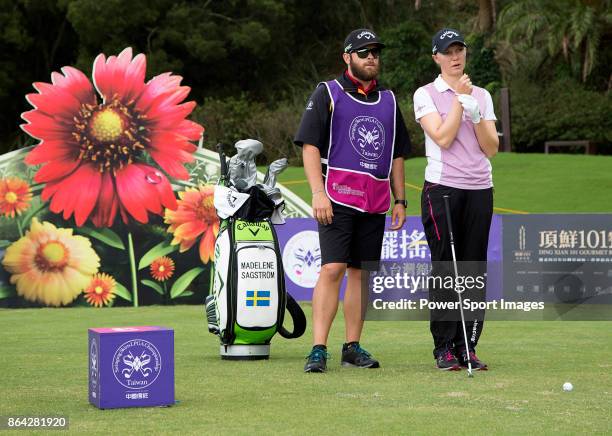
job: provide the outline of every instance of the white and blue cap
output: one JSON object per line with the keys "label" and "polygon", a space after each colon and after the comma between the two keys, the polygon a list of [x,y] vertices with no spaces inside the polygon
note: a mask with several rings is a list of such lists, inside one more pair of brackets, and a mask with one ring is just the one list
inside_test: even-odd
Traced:
{"label": "white and blue cap", "polygon": [[386,45],[382,43],[377,34],[373,31],[369,29],[365,28],[360,28],[352,31],[346,38],[344,44],[344,52],[349,53],[372,44],[378,45],[381,49]]}
{"label": "white and blue cap", "polygon": [[449,28],[444,28],[437,32],[434,36],[432,40],[432,54],[435,54],[439,52],[445,52],[451,44],[457,43],[467,47],[463,36],[457,30]]}

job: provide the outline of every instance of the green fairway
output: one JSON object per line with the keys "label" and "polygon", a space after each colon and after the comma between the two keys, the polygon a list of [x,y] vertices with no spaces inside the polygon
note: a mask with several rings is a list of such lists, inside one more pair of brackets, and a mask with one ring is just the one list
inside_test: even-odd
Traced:
{"label": "green fairway", "polygon": [[[202,307],[177,306],[103,309],[37,309],[0,311],[2,391],[1,415],[63,414],[69,416],[71,432],[103,434],[277,434],[363,434],[367,433],[404,434],[534,434],[610,433],[612,427],[609,414],[612,406],[612,375],[611,322],[490,322],[485,329],[479,354],[492,368],[468,380],[465,372],[442,373],[434,369],[428,325],[422,322],[368,322],[362,344],[381,361],[381,370],[340,369],[339,349],[343,338],[343,317],[336,319],[329,343],[332,357],[328,374],[303,374],[302,367],[310,342],[310,330],[301,339],[290,341],[275,336],[270,361],[248,362],[221,361],[218,355],[218,340],[207,332]],[[176,395],[179,404],[170,408],[99,410],[87,403],[87,327],[161,324],[175,329]],[[562,383],[572,381],[574,392],[563,392]],[[310,319],[310,305],[304,305]]]}
{"label": "green fairway", "polygon": [[[612,156],[596,156],[553,154],[549,155],[535,154],[498,153],[492,160],[496,213],[567,213],[612,212]],[[406,191],[409,204],[408,215],[420,215],[420,188],[422,188],[426,158],[414,158],[406,161],[405,166]],[[290,167],[279,177],[280,181],[310,204],[310,192],[302,167]]]}

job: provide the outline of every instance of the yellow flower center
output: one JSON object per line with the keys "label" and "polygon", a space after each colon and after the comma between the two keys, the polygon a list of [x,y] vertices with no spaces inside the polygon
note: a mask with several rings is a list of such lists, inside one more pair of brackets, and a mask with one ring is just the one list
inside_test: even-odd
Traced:
{"label": "yellow flower center", "polygon": [[102,142],[109,142],[117,140],[121,135],[123,131],[123,122],[121,116],[114,110],[110,108],[107,108],[95,114],[90,123],[90,131],[95,138]]}
{"label": "yellow flower center", "polygon": [[214,196],[212,195],[208,195],[202,199],[201,206],[206,209],[210,210],[210,209],[214,208]]}
{"label": "yellow flower center", "polygon": [[162,265],[160,265],[158,269],[159,272],[163,272],[165,271],[165,267]]}
{"label": "yellow flower center", "polygon": [[98,295],[102,294],[104,291],[104,290],[101,285],[100,287],[99,285],[94,288],[94,292]]}
{"label": "yellow flower center", "polygon": [[146,136],[146,130],[143,125],[145,117],[134,112],[132,103],[126,105],[114,98],[110,103],[99,105],[83,104],[78,114],[74,119],[75,122],[73,136],[80,148],[79,159],[92,163],[97,166],[99,172],[114,172],[132,163],[137,156],[145,149],[145,145],[149,140]]}
{"label": "yellow flower center", "polygon": [[5,194],[5,199],[7,203],[12,204],[16,203],[18,199],[18,198],[17,194],[11,191],[10,191]]}
{"label": "yellow flower center", "polygon": [[54,263],[60,262],[64,258],[65,254],[64,246],[58,242],[51,242],[44,247],[42,251],[43,255],[47,261]]}
{"label": "yellow flower center", "polygon": [[61,270],[66,266],[68,262],[69,252],[65,245],[58,241],[52,241],[45,243],[38,248],[36,258],[35,256],[35,261],[38,268],[44,271]]}
{"label": "yellow flower center", "polygon": [[208,195],[201,199],[199,206],[196,209],[196,215],[198,219],[203,221],[207,223],[207,224],[211,224],[215,222],[217,218],[214,206],[214,195]]}

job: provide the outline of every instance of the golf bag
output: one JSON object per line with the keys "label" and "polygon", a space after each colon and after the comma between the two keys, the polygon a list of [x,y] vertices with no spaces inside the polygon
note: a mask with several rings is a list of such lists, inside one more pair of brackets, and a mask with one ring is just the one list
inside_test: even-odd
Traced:
{"label": "golf bag", "polygon": [[[248,198],[232,216],[222,219],[215,245],[215,259],[211,277],[211,291],[205,303],[209,332],[218,335],[221,343],[220,354],[223,359],[268,359],[270,350],[270,341],[277,332],[286,338],[298,338],[305,332],[306,318],[300,306],[286,291],[282,258],[277,236],[270,218],[276,206],[258,186],[252,186],[242,192],[233,195],[248,194]],[[293,331],[289,332],[283,326],[286,308],[293,319]],[[234,192],[224,187],[222,192],[224,197]],[[222,175],[225,170],[222,157]]]}

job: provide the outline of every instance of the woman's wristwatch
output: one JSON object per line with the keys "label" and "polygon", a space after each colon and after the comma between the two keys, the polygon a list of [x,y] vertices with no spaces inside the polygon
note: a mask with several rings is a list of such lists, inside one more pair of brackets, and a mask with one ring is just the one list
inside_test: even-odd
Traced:
{"label": "woman's wristwatch", "polygon": [[407,208],[407,200],[403,199],[396,199],[395,201],[395,205],[400,204],[404,206],[404,208]]}

